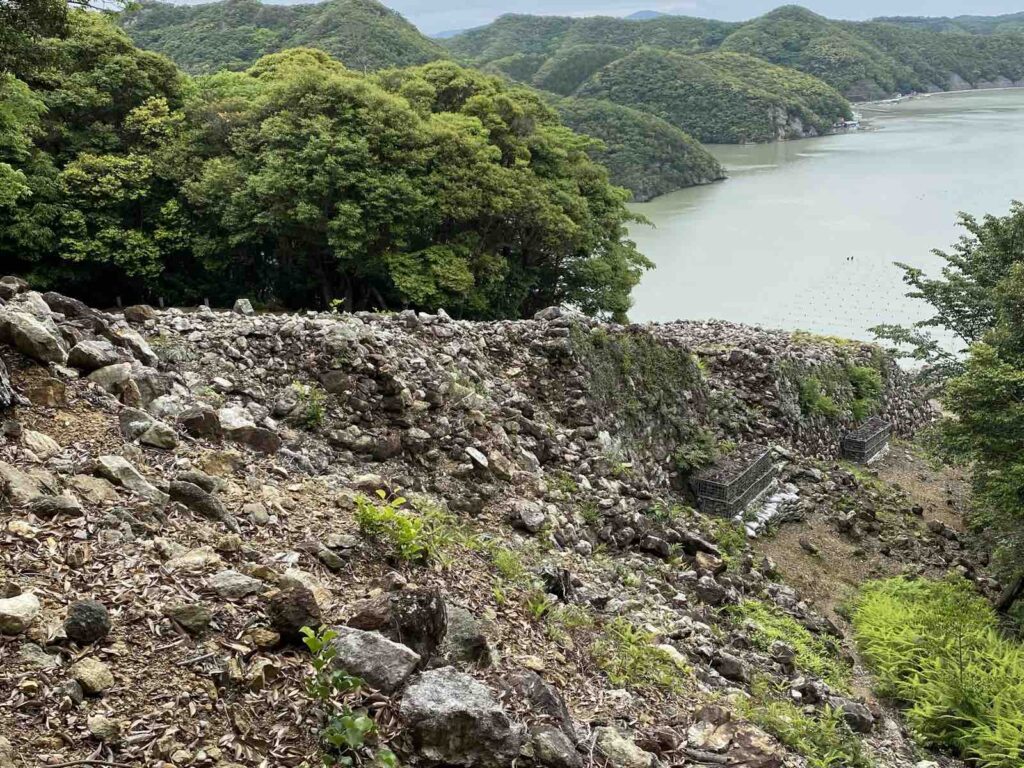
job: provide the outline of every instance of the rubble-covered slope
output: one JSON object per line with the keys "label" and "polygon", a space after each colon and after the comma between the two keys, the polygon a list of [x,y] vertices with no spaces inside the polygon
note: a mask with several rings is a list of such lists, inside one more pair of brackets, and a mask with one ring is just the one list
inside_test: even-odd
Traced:
{"label": "rubble-covered slope", "polygon": [[[835,463],[838,438],[865,410],[885,414],[904,435],[930,417],[899,370],[873,347],[720,324],[612,327],[554,308],[527,322],[470,323],[427,315],[256,315],[241,301],[234,312],[129,309],[111,315],[6,278],[0,282],[0,403],[5,417],[0,458],[0,765],[295,766],[320,762],[325,713],[364,709],[374,728],[342,753],[358,762],[381,761],[389,748],[407,765],[652,768],[656,765],[915,765],[895,720],[862,696],[842,629],[781,582],[771,560],[755,558],[739,526],[691,510],[686,474],[747,441],[774,445],[789,515],[821,520],[835,536],[877,546],[897,569],[912,551],[921,572],[941,572],[954,564],[992,589],[947,525],[926,527],[905,493],[868,481]],[[333,627],[334,665],[363,680],[362,688],[316,697],[301,627]]]}

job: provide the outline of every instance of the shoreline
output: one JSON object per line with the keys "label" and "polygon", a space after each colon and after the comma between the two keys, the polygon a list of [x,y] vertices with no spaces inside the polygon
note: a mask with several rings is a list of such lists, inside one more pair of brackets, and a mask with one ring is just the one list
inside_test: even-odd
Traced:
{"label": "shoreline", "polygon": [[851,102],[851,108],[869,108],[874,106],[893,105],[924,98],[940,97],[951,95],[961,95],[965,94],[1017,90],[1024,90],[1024,85],[1011,85],[1009,86],[999,86],[980,88],[965,88],[943,91],[922,92],[897,98],[884,99],[859,102]]}

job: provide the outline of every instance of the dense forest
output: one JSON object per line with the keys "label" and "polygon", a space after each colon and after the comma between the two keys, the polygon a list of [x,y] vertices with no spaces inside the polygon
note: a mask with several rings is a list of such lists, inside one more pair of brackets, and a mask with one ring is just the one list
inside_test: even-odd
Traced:
{"label": "dense forest", "polygon": [[829,131],[838,119],[851,116],[849,105],[840,95],[822,82],[794,70],[774,66],[761,60],[736,54],[682,55],[651,48],[643,48],[604,68],[577,91],[580,96],[606,99],[654,114],[703,142],[732,143],[768,141],[780,138],[795,138]]}
{"label": "dense forest", "polygon": [[996,17],[990,20],[915,20],[898,19],[872,22],[835,22],[797,6],[785,6],[748,22],[732,23],[669,15],[642,22],[608,18],[561,18],[508,15],[489,25],[443,41],[455,56],[479,64],[493,63],[504,69],[502,62],[517,56],[530,56],[534,64],[530,80],[552,60],[574,60],[569,50],[582,45],[616,46],[626,54],[646,46],[690,55],[719,49],[747,54],[818,77],[851,99],[884,98],[896,92],[944,90],[1016,81],[1024,78],[1024,39],[1018,17]]}
{"label": "dense forest", "polygon": [[446,61],[370,74],[352,71],[322,51],[300,48],[263,57],[247,70],[191,79],[160,54],[140,50],[102,13],[73,11],[63,23],[42,29],[31,16],[15,20],[27,31],[9,37],[0,87],[0,261],[42,288],[54,287],[100,302],[166,297],[170,302],[228,301],[241,294],[290,306],[447,309],[465,317],[517,317],[567,300],[594,314],[625,317],[631,289],[648,263],[626,238],[628,192],[610,185],[606,170],[587,156],[599,146],[565,127],[539,94]]}
{"label": "dense forest", "polygon": [[695,139],[657,116],[598,99],[564,98],[553,102],[563,122],[577,132],[602,138],[603,146],[591,151],[591,157],[606,166],[614,183],[632,190],[635,201],[645,201],[674,190],[723,179],[726,173],[717,160]]}
{"label": "dense forest", "polygon": [[188,73],[207,74],[224,69],[245,69],[263,55],[294,47],[308,46],[322,49],[352,69],[361,71],[426,63],[446,56],[444,49],[424,36],[400,15],[371,0],[338,0],[317,4],[283,5],[263,4],[255,0],[229,0],[225,2],[192,6],[145,2],[128,10],[121,19],[122,25],[139,47],[165,54]]}

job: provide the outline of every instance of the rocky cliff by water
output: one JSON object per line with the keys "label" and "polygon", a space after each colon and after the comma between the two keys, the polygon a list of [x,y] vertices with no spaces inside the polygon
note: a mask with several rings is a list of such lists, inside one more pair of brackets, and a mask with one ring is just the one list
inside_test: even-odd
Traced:
{"label": "rocky cliff by water", "polygon": [[[358,763],[424,765],[652,768],[677,765],[761,767],[820,765],[818,752],[835,748],[850,765],[918,766],[897,713],[869,696],[840,611],[829,600],[807,601],[785,579],[807,567],[839,572],[851,562],[870,562],[871,573],[960,571],[993,592],[980,562],[960,541],[953,507],[918,499],[925,491],[888,482],[885,474],[838,463],[839,438],[870,413],[885,416],[906,437],[933,415],[899,367],[873,346],[714,322],[618,327],[553,307],[529,321],[473,323],[420,314],[256,314],[244,299],[231,311],[130,308],[110,314],[7,277],[0,282],[0,670],[0,765],[291,766],[319,764],[332,717],[362,717],[328,753]],[[696,469],[723,460],[748,442],[771,447],[781,482],[772,497],[782,519],[818,538],[746,540],[742,526],[696,512],[687,481]],[[321,694],[301,629],[332,627],[325,663],[363,681]],[[912,452],[900,443],[897,463],[913,463]],[[814,731],[797,739],[788,723]]]}

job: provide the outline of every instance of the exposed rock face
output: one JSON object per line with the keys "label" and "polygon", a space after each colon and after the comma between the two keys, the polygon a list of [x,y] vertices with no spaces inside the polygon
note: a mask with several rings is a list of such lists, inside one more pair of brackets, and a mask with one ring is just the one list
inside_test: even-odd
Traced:
{"label": "exposed rock face", "polygon": [[509,717],[488,688],[467,674],[448,667],[422,673],[406,690],[402,697],[400,712],[415,750],[428,760],[449,765],[492,767],[510,765],[517,755],[524,736],[521,729],[513,726]]}
{"label": "exposed rock face", "polygon": [[594,734],[595,747],[612,768],[652,768],[656,763],[656,755],[641,749],[629,739],[623,736],[617,729],[609,727],[600,727],[595,729]]}

